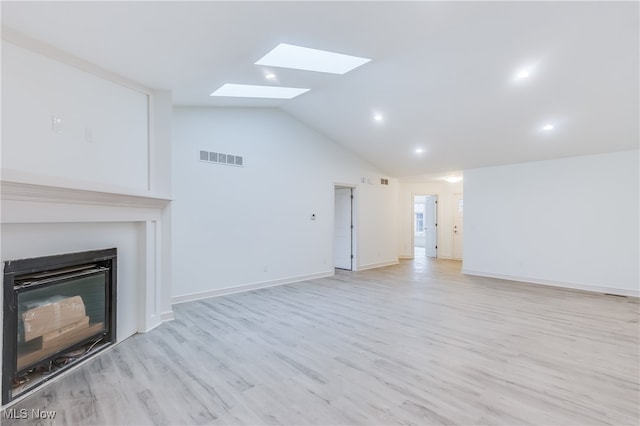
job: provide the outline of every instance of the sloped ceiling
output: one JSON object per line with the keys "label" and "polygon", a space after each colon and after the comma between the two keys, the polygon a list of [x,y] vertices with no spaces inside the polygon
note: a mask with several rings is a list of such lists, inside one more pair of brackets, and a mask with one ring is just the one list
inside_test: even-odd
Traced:
{"label": "sloped ceiling", "polygon": [[[151,88],[172,90],[175,105],[275,107],[283,110],[396,177],[438,173],[455,170],[638,148],[639,134],[639,6],[637,2],[245,2],[2,2],[2,26],[49,44]],[[287,43],[370,58],[371,62],[345,75],[336,75],[262,67],[253,63],[279,43]],[[291,100],[210,98],[209,94],[226,82],[312,88],[309,92]],[[515,76],[522,68],[530,69],[530,77],[516,81]],[[278,75],[275,82],[263,78],[268,70]],[[374,111],[384,115],[382,123],[373,121]],[[548,123],[555,125],[552,131],[541,130]]]}

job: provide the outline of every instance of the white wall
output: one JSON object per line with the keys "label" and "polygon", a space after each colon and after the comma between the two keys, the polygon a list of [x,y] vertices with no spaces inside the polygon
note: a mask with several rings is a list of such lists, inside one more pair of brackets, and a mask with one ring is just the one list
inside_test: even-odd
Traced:
{"label": "white wall", "polygon": [[468,273],[622,294],[639,295],[639,150],[470,170],[465,170],[465,245],[463,271]]}
{"label": "white wall", "polygon": [[437,220],[438,226],[437,237],[438,241],[437,258],[453,259],[453,219],[454,215],[453,202],[454,194],[463,192],[463,182],[456,183],[440,182],[420,182],[418,177],[401,179],[399,185],[398,210],[398,249],[400,258],[413,258],[413,247],[412,238],[414,229],[413,216],[413,201],[415,195],[438,195]]}
{"label": "white wall", "polygon": [[[117,188],[121,191],[134,192],[147,191],[149,187],[149,134],[148,95],[109,81],[75,67],[2,40],[2,179],[6,180],[89,189]],[[59,131],[51,128],[54,115],[62,120]]]}
{"label": "white wall", "polygon": [[[397,182],[392,178],[387,186],[360,182],[362,177],[377,179],[387,176],[284,113],[270,109],[174,108],[173,163],[173,293],[179,301],[211,294],[222,289],[263,285],[333,273],[334,184],[355,185],[356,244],[358,252],[356,264],[359,269],[397,262]],[[199,161],[199,150],[244,156],[244,167],[223,166]],[[313,213],[317,218],[313,222],[310,218]]]}

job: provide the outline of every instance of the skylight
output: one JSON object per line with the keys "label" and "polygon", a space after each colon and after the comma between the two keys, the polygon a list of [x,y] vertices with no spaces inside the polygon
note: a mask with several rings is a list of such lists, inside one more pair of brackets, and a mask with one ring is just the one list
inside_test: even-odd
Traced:
{"label": "skylight", "polygon": [[211,96],[224,97],[262,98],[283,99],[290,99],[308,91],[310,89],[301,88],[266,86],[257,85],[235,84],[227,83],[209,95]]}
{"label": "skylight", "polygon": [[281,43],[254,64],[261,65],[329,73],[338,74],[344,74],[370,61],[370,59],[352,56],[326,51],[309,48]]}

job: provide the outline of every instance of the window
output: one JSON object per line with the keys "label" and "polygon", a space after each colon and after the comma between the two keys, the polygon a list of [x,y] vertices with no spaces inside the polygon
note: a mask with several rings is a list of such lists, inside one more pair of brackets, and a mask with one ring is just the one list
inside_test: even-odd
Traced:
{"label": "window", "polygon": [[415,225],[415,233],[424,233],[424,220],[425,206],[424,202],[414,202]]}
{"label": "window", "polygon": [[424,232],[424,213],[422,212],[416,212],[416,218],[415,222],[416,226],[416,233],[420,233]]}

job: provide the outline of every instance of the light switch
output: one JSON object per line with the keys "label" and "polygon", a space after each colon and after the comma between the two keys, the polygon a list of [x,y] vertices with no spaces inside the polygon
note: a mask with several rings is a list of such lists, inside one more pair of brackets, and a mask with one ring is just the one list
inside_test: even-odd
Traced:
{"label": "light switch", "polygon": [[61,118],[56,116],[52,116],[52,131],[53,131],[58,134],[61,134],[62,132],[62,120]]}

